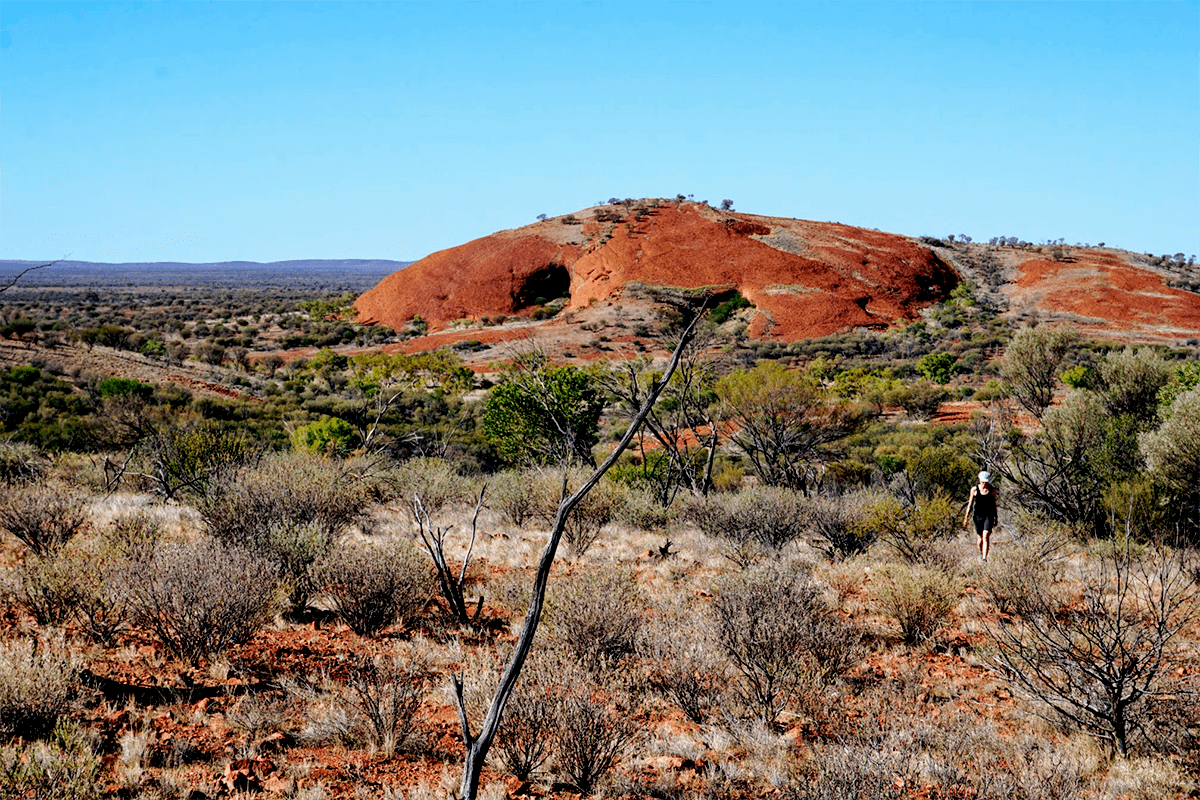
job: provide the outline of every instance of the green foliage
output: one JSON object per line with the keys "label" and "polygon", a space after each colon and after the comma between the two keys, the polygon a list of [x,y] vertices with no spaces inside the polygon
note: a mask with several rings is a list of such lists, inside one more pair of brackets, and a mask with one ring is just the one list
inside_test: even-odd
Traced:
{"label": "green foliage", "polygon": [[210,481],[221,472],[256,461],[262,455],[262,448],[245,430],[233,431],[212,422],[185,421],[169,425],[157,431],[143,442],[141,452],[145,473],[153,482],[155,490],[169,500],[181,493],[191,493],[198,496],[203,495]]}
{"label": "green foliage", "polygon": [[361,444],[361,437],[351,424],[342,419],[333,417],[326,417],[299,427],[292,432],[291,441],[294,449],[301,452],[315,453],[340,456],[349,453]]}
{"label": "green foliage", "polygon": [[1066,385],[1071,388],[1076,389],[1086,388],[1088,386],[1091,373],[1090,369],[1083,365],[1076,365],[1063,372],[1060,376],[1060,380]]}
{"label": "green foliage", "polygon": [[1042,325],[1034,328],[1023,328],[1014,336],[1005,353],[1002,373],[1014,398],[1029,412],[1040,419],[1052,401],[1060,366],[1067,355],[1076,345],[1078,337],[1074,327],[1069,325],[1055,326]]}
{"label": "green foliage", "polygon": [[1158,413],[1161,420],[1177,397],[1181,394],[1200,386],[1200,361],[1194,360],[1188,360],[1176,366],[1166,384],[1160,389],[1158,397]]}
{"label": "green foliage", "polygon": [[863,423],[863,409],[832,403],[828,391],[808,371],[787,369],[776,362],[763,362],[753,369],[734,372],[717,381],[716,390],[727,416],[737,431],[732,437],[732,443],[748,457],[755,472],[764,484],[805,489],[814,478],[816,466],[829,457],[829,446]]}
{"label": "green foliage", "polygon": [[975,481],[976,465],[953,448],[947,445],[936,445],[922,448],[916,452],[908,455],[905,459],[905,468],[913,489],[918,495],[927,497],[940,494],[952,497],[963,495]]}
{"label": "green foliage", "polygon": [[1158,411],[1158,394],[1171,377],[1171,370],[1159,351],[1148,347],[1139,348],[1127,347],[1119,351],[1110,351],[1098,363],[1089,386],[1097,392],[1108,413],[1114,416],[1130,416],[1140,424],[1147,424],[1153,421]]}
{"label": "green foliage", "polygon": [[738,311],[742,309],[753,307],[752,303],[739,293],[735,291],[734,296],[715,307],[709,314],[709,321],[717,325],[724,323]]}
{"label": "green foliage", "polygon": [[536,354],[519,361],[490,392],[482,420],[483,431],[503,458],[510,464],[548,464],[570,460],[593,463],[591,449],[596,443],[600,416],[604,403],[594,379],[584,371],[569,365],[549,365],[544,355]]}
{"label": "green foliage", "polygon": [[951,353],[941,352],[934,352],[921,357],[917,364],[917,368],[926,379],[935,383],[943,385],[949,382],[956,370],[957,357]]}
{"label": "green foliage", "polygon": [[89,398],[64,381],[49,375],[34,366],[18,366],[0,372],[0,431],[13,434],[14,439],[34,445],[43,450],[56,451],[67,449],[88,449],[95,443],[94,407]]}
{"label": "green foliage", "polygon": [[897,496],[882,495],[870,502],[864,510],[861,525],[894,548],[907,562],[915,564],[937,564],[940,560],[940,545],[955,535],[959,529],[961,506],[945,495],[937,494],[931,497],[919,499],[916,503],[905,505]]}
{"label": "green foliage", "polygon": [[117,377],[110,377],[97,384],[96,389],[101,398],[114,397],[136,397],[148,400],[154,393],[154,386],[133,379]]}
{"label": "green foliage", "polygon": [[1188,527],[1194,531],[1200,519],[1200,439],[1200,388],[1194,388],[1177,395],[1164,414],[1164,420],[1159,428],[1140,437],[1141,451],[1144,455],[1148,473],[1155,483],[1167,493],[1178,516],[1189,522]]}

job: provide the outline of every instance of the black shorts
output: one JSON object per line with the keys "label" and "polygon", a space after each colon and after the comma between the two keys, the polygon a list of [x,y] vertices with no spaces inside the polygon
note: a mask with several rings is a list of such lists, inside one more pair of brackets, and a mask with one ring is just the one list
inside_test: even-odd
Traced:
{"label": "black shorts", "polygon": [[997,522],[996,517],[973,517],[976,535],[981,537],[985,530],[990,531],[994,530]]}

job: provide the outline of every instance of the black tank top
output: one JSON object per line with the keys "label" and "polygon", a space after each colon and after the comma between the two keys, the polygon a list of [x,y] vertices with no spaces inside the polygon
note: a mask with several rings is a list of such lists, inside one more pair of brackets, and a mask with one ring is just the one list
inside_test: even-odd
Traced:
{"label": "black tank top", "polygon": [[991,489],[985,494],[976,488],[975,497],[973,508],[973,517],[983,519],[990,519],[996,517],[996,499],[995,490]]}

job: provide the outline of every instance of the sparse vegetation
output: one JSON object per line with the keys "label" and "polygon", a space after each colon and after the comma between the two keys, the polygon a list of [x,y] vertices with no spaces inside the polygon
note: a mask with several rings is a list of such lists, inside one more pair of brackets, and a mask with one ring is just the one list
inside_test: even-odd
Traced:
{"label": "sparse vegetation", "polygon": [[[662,372],[652,354],[687,318],[668,305],[660,316],[620,317],[612,297],[593,305],[581,354],[621,350],[633,335],[640,361],[559,368],[548,352],[505,374],[472,374],[462,363],[488,340],[419,356],[347,351],[419,332],[423,319],[398,335],[350,323],[346,290],[211,294],[114,289],[113,298],[77,291],[59,309],[8,290],[0,317],[5,352],[30,359],[0,367],[0,523],[11,536],[0,553],[0,796],[69,798],[266,795],[327,800],[447,793],[462,752],[447,727],[467,694],[461,735],[469,743],[523,624],[545,531],[560,525],[568,560],[545,572],[546,622],[502,711],[489,766],[519,777],[529,794],[744,798],[943,797],[1079,799],[1188,796],[1198,778],[1195,523],[1199,518],[1195,351],[1093,342],[1047,324],[1013,335],[996,313],[1006,254],[959,236],[936,242],[974,263],[971,280],[902,328],[851,332],[792,343],[744,339],[745,318],[705,332],[665,388],[629,453],[560,521],[559,502],[586,479],[578,465],[607,455]],[[979,563],[960,519],[967,490],[984,467],[998,480],[1002,517],[987,564]],[[182,363],[196,382],[181,385],[74,366],[62,354],[89,352],[133,367]],[[596,237],[635,235],[655,204],[615,197]],[[486,423],[488,406],[509,384],[511,426]],[[513,793],[485,769],[477,797]],[[528,296],[546,314],[563,307],[554,290]],[[1041,259],[1079,257],[1061,241],[1042,246]],[[419,551],[420,520],[445,570]],[[278,351],[281,345],[313,347],[300,359]]]}

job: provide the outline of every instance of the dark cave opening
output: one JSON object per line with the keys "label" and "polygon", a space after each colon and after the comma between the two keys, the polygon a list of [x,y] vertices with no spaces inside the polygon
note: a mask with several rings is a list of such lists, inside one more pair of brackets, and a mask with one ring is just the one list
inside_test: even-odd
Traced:
{"label": "dark cave opening", "polygon": [[518,310],[532,306],[539,306],[561,297],[570,297],[570,274],[566,267],[552,262],[545,267],[532,273],[513,294],[513,309]]}

